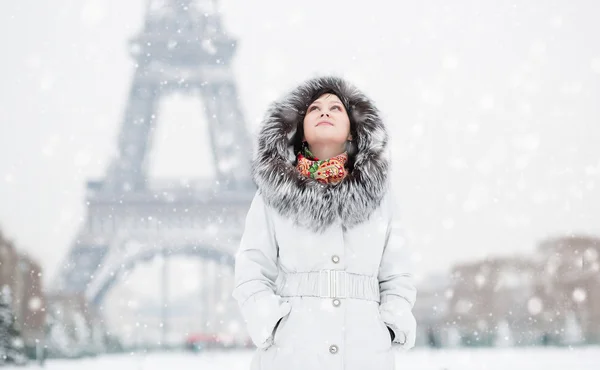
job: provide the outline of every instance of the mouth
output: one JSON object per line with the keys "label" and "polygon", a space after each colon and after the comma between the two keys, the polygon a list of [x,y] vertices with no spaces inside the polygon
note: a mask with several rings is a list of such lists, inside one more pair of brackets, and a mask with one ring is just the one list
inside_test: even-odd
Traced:
{"label": "mouth", "polygon": [[333,126],[333,123],[332,123],[328,121],[322,121],[318,122],[316,126],[327,125]]}

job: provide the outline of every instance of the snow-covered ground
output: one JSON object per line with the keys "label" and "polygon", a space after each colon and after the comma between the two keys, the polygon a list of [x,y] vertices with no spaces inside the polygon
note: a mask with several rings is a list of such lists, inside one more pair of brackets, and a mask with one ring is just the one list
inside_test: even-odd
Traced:
{"label": "snow-covered ground", "polygon": [[[420,348],[397,354],[397,369],[426,370],[525,370],[600,370],[600,347],[585,347],[575,349],[563,348],[559,349],[555,348],[496,349],[444,350],[434,351]],[[44,367],[49,370],[151,370],[174,369],[248,370],[252,351],[239,351],[237,352],[216,352],[200,354],[180,353],[162,353],[123,355],[110,355],[87,359],[70,361],[60,360],[48,360]],[[38,368],[40,366],[32,364],[24,369]],[[23,369],[10,367],[6,370]]]}

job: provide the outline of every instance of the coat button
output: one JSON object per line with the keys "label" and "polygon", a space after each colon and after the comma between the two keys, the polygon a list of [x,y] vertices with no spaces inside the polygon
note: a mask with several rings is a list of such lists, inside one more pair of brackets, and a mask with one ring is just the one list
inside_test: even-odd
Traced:
{"label": "coat button", "polygon": [[329,352],[332,354],[336,354],[338,351],[338,347],[335,345],[331,345],[329,348]]}
{"label": "coat button", "polygon": [[337,264],[338,263],[340,259],[339,256],[335,255],[333,256],[332,257],[332,261]]}
{"label": "coat button", "polygon": [[341,303],[339,299],[335,298],[337,299],[333,299],[332,303],[334,307],[335,306],[336,307],[340,306]]}

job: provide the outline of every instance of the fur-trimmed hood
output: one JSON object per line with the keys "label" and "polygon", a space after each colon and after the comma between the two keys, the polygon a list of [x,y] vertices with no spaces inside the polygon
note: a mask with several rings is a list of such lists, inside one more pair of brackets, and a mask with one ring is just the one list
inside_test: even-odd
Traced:
{"label": "fur-trimmed hood", "polygon": [[[366,220],[379,205],[388,188],[389,157],[388,152],[388,134],[376,107],[363,93],[340,77],[320,77],[305,81],[281,99],[273,102],[269,108],[260,128],[257,147],[252,163],[252,177],[267,204],[284,216],[292,219],[295,224],[320,232],[339,219],[343,227],[349,228]],[[346,107],[355,125],[355,135],[352,140],[358,145],[353,170],[338,184],[322,184],[315,180],[301,175],[294,166],[296,156],[291,140],[296,133],[298,123],[302,121],[312,96],[325,87],[341,92],[339,98]]]}

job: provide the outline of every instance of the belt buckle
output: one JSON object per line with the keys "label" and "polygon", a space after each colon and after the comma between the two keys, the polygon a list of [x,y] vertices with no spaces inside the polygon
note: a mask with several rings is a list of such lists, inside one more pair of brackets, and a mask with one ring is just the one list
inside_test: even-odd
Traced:
{"label": "belt buckle", "polygon": [[323,289],[324,284],[327,293],[325,296],[323,292],[319,292],[319,296],[326,298],[344,298],[347,296],[348,284],[348,275],[346,271],[342,270],[321,270],[320,274],[320,278],[324,278],[324,273],[327,277],[326,280],[322,280],[319,285],[319,289]]}

